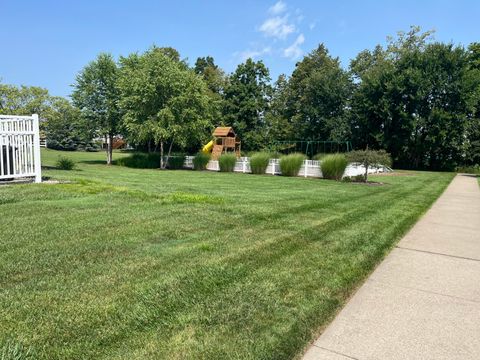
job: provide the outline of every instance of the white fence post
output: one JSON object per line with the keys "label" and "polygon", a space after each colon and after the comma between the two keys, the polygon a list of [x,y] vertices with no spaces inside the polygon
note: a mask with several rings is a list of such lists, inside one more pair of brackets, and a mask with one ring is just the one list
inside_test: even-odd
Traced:
{"label": "white fence post", "polygon": [[33,121],[33,129],[32,129],[34,133],[33,137],[34,143],[34,163],[35,181],[37,183],[41,183],[42,179],[41,172],[41,164],[40,141],[39,122],[39,118],[38,114],[34,114],[32,115]]}

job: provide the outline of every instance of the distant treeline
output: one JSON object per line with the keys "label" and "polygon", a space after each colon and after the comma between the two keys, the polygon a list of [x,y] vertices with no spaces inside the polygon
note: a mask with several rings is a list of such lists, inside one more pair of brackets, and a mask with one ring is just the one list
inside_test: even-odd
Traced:
{"label": "distant treeline", "polygon": [[355,149],[384,149],[391,154],[395,167],[422,169],[449,170],[460,165],[480,164],[480,43],[473,43],[466,47],[434,41],[431,32],[423,33],[413,26],[409,32],[403,32],[370,50],[364,50],[351,60],[348,69],[342,68],[339,59],[331,56],[323,44],[300,60],[290,76],[282,75],[273,83],[268,69],[262,61],[246,60],[231,74],[225,74],[210,56],[198,58],[192,67],[174,48],[153,47],[142,54],[137,53],[115,59],[110,54],[101,54],[77,75],[71,101],[49,95],[45,89],[33,87],[17,87],[0,84],[0,113],[39,113],[44,120],[44,130],[51,144],[59,148],[93,148],[91,141],[94,136],[111,137],[121,134],[132,144],[140,147],[165,151],[178,150],[194,152],[208,139],[214,126],[231,124],[241,139],[243,150],[263,150],[282,140],[316,140],[351,141]]}

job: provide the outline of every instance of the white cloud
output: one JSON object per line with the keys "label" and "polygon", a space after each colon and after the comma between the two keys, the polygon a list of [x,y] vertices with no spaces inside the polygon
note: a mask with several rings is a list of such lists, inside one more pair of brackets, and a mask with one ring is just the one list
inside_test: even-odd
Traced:
{"label": "white cloud", "polygon": [[279,1],[269,8],[268,12],[273,15],[277,15],[282,13],[286,11],[286,3],[280,0],[281,1]]}
{"label": "white cloud", "polygon": [[[307,26],[312,30],[316,24],[315,22],[309,24],[304,21],[306,18],[300,8],[295,8],[287,5],[286,0],[275,0],[276,2],[268,8],[265,19],[255,30],[263,34],[263,39],[256,42],[251,42],[247,49],[233,53],[234,61],[244,61],[249,58],[256,59],[260,58],[265,55],[277,56],[279,55],[294,60],[302,56],[304,52],[301,45],[305,42],[304,33],[301,28]],[[290,42],[296,37],[293,43]],[[292,45],[288,46],[289,42]]]}
{"label": "white cloud", "polygon": [[277,16],[273,17],[267,19],[260,27],[260,31],[264,33],[267,37],[272,37],[284,40],[287,36],[295,31],[295,25],[288,22],[288,16],[281,17]]}
{"label": "white cloud", "polygon": [[300,34],[296,39],[293,44],[283,50],[283,56],[292,60],[294,60],[300,57],[303,53],[301,46],[304,42],[305,38],[303,34]]}
{"label": "white cloud", "polygon": [[305,18],[301,9],[297,8],[295,11],[296,21],[299,23],[301,23]]}
{"label": "white cloud", "polygon": [[309,29],[312,30],[316,27],[316,22],[313,22],[309,24]]}
{"label": "white cloud", "polygon": [[249,49],[239,52],[234,53],[234,56],[238,57],[242,62],[246,61],[249,57],[250,58],[254,59],[259,57],[260,56],[271,53],[271,48],[267,46],[261,49],[255,50]]}

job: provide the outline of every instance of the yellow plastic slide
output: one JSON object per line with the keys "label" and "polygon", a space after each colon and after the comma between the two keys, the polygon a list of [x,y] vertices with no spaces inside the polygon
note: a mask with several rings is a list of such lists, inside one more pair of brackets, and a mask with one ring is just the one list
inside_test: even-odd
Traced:
{"label": "yellow plastic slide", "polygon": [[202,152],[206,154],[211,152],[214,145],[214,140],[211,140],[211,141],[207,143],[207,144],[203,146],[202,151]]}

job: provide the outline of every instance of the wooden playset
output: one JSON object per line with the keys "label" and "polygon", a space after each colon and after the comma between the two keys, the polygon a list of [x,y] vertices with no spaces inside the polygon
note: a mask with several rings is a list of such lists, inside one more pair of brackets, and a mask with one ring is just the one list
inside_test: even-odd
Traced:
{"label": "wooden playset", "polygon": [[239,141],[232,127],[217,127],[213,133],[213,139],[203,147],[202,151],[205,153],[211,153],[211,160],[217,160],[219,156],[223,153],[234,152],[239,158],[241,151],[241,141]]}

